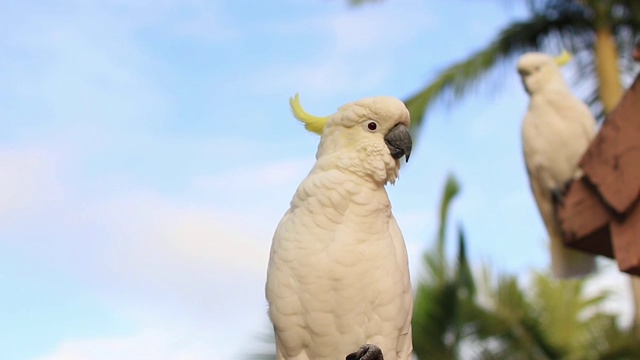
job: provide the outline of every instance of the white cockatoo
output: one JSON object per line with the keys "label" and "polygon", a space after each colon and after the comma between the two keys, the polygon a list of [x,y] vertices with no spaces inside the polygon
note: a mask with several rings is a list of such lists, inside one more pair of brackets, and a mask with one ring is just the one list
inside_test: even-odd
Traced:
{"label": "white cockatoo", "polygon": [[[410,115],[404,103],[393,97],[371,97],[344,105],[330,117],[311,116],[302,109],[297,95],[290,100],[293,113],[311,131],[321,135],[314,166],[299,186],[273,237],[267,276],[266,295],[269,305],[269,315],[275,329],[277,360],[341,360],[360,348],[366,350],[375,348],[361,345],[374,344],[381,349],[386,360],[408,360],[412,358],[411,320],[413,303],[406,247],[400,230],[393,215],[385,184],[394,183],[398,176],[402,155],[409,159],[412,143],[409,131]],[[357,360],[362,355],[361,351],[348,356]]]}
{"label": "white cockatoo", "polygon": [[526,91],[530,97],[529,106],[522,125],[522,137],[524,157],[532,191],[550,239],[551,264],[553,273],[560,278],[577,277],[587,275],[595,269],[595,256],[586,253],[570,249],[564,246],[561,229],[555,210],[554,201],[561,201],[568,182],[582,175],[578,163],[596,134],[596,121],[589,108],[572,93],[559,68],[571,59],[571,55],[566,51],[554,58],[542,53],[533,52],[522,55],[518,61],[517,68]]}

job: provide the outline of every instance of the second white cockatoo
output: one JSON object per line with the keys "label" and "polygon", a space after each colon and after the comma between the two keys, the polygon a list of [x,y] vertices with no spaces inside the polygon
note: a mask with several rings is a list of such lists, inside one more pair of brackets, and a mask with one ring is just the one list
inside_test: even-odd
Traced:
{"label": "second white cockatoo", "polygon": [[273,237],[267,276],[266,295],[269,305],[269,315],[275,329],[277,360],[341,360],[351,353],[350,359],[359,359],[365,351],[371,353],[366,358],[377,356],[370,346],[360,347],[364,344],[373,344],[380,348],[386,360],[410,360],[412,356],[411,321],[413,302],[406,247],[400,230],[392,213],[385,185],[397,181],[402,156],[408,160],[412,144],[409,130],[410,115],[404,103],[393,97],[370,97],[344,105],[333,115],[326,117],[312,116],[303,110],[296,95],[291,101],[293,113],[311,131],[321,135],[314,166],[299,186]]}
{"label": "second white cockatoo", "polygon": [[521,56],[517,65],[524,87],[530,98],[529,106],[522,125],[522,137],[524,157],[532,191],[550,239],[551,264],[553,273],[560,278],[577,277],[587,275],[595,269],[595,259],[593,255],[567,248],[563,242],[561,229],[555,210],[554,201],[561,201],[568,182],[582,175],[578,163],[596,134],[596,121],[588,106],[580,100],[572,93],[559,68],[571,59],[571,55],[566,52],[555,58],[542,53],[532,52]]}

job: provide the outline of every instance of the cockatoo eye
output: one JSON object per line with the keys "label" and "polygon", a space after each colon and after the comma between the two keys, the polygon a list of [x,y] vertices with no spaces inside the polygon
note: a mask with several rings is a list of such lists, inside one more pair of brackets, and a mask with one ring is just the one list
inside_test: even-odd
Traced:
{"label": "cockatoo eye", "polygon": [[378,127],[378,125],[375,121],[371,121],[367,123],[367,129],[372,132],[376,131]]}

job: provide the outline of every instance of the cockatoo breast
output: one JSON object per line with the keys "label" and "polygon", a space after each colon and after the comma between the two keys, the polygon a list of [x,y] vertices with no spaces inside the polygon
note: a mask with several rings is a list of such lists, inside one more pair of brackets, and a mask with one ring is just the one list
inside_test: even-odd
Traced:
{"label": "cockatoo breast", "polygon": [[[291,207],[279,225],[273,241],[266,292],[271,305],[270,315],[275,327],[283,334],[299,334],[294,336],[281,336],[283,349],[306,352],[310,359],[334,359],[336,354],[347,354],[366,342],[377,341],[384,346],[386,339],[397,339],[406,321],[406,314],[411,310],[411,294],[404,242],[391,213],[391,207],[385,188],[351,172],[335,168],[327,171],[317,165],[298,188],[291,203]],[[382,349],[393,353],[395,348]]]}

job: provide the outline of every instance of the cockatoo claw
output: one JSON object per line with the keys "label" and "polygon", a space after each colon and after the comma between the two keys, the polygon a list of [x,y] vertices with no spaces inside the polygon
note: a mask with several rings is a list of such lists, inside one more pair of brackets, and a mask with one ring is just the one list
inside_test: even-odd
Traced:
{"label": "cockatoo claw", "polygon": [[552,200],[557,204],[564,205],[564,200],[567,194],[573,180],[569,180],[564,184],[562,188],[559,188],[552,190]]}
{"label": "cockatoo claw", "polygon": [[564,204],[564,198],[565,194],[563,190],[559,189],[555,189],[551,191],[552,199],[554,203],[562,205]]}
{"label": "cockatoo claw", "polygon": [[350,354],[346,356],[345,360],[384,360],[384,358],[381,350],[378,346],[371,344],[365,344],[356,352]]}

